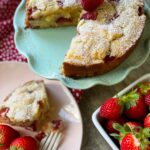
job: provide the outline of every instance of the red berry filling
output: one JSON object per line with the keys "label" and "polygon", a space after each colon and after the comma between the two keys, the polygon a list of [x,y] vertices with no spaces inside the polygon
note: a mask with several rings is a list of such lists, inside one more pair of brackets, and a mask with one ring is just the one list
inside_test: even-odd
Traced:
{"label": "red berry filling", "polygon": [[87,12],[83,14],[81,18],[81,19],[90,20],[96,20],[97,18],[98,13],[96,12]]}
{"label": "red berry filling", "polygon": [[59,129],[62,123],[62,120],[54,120],[52,121],[53,127],[55,130]]}
{"label": "red berry filling", "polygon": [[67,23],[71,23],[72,21],[72,19],[71,18],[67,18],[61,17],[57,19],[56,23],[61,24]]}
{"label": "red berry filling", "polygon": [[144,12],[144,11],[142,7],[139,7],[138,10],[139,13],[138,14],[140,17]]}
{"label": "red berry filling", "polygon": [[39,141],[40,141],[46,136],[44,132],[41,132],[37,133],[38,134],[34,137]]}
{"label": "red berry filling", "polygon": [[3,117],[5,117],[9,110],[9,108],[3,108],[2,110],[1,108],[0,115]]}
{"label": "red berry filling", "polygon": [[104,59],[105,64],[106,63],[111,61],[115,59],[115,57],[107,55]]}
{"label": "red berry filling", "polygon": [[59,7],[63,7],[63,2],[61,0],[57,0],[57,3]]}
{"label": "red berry filling", "polygon": [[82,0],[81,3],[84,10],[92,12],[90,11],[93,11],[99,7],[104,1],[105,0]]}

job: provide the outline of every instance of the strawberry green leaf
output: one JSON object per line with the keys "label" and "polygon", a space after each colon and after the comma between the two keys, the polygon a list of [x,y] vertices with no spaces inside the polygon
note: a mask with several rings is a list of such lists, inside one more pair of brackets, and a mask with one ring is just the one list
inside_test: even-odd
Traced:
{"label": "strawberry green leaf", "polygon": [[140,141],[141,144],[140,145],[141,150],[148,150],[149,149],[150,141],[149,142],[148,138],[143,137]]}
{"label": "strawberry green leaf", "polygon": [[0,143],[0,147],[4,146],[4,144]]}
{"label": "strawberry green leaf", "polygon": [[113,123],[113,128],[120,132],[123,130],[124,130],[123,126],[117,123]]}
{"label": "strawberry green leaf", "polygon": [[136,102],[140,97],[141,96],[137,93],[137,89],[136,89],[132,91],[121,97],[120,96],[120,101],[122,101],[125,105],[125,109],[127,109],[127,110],[134,106],[136,106]]}
{"label": "strawberry green leaf", "polygon": [[131,132],[131,128],[126,124],[124,125],[124,129],[126,133]]}
{"label": "strawberry green leaf", "polygon": [[145,150],[145,143],[141,143],[140,145],[140,149],[143,150]]}
{"label": "strawberry green leaf", "polygon": [[11,145],[10,150],[16,150],[18,149],[14,146],[12,146]]}
{"label": "strawberry green leaf", "polygon": [[111,136],[118,140],[120,139],[120,135],[119,135],[115,133],[111,133],[110,136]]}
{"label": "strawberry green leaf", "polygon": [[146,138],[150,138],[150,128],[144,128],[143,130],[143,134]]}
{"label": "strawberry green leaf", "polygon": [[146,95],[149,90],[150,92],[150,84],[139,83],[138,86],[141,90],[142,88],[141,93],[145,95],[145,93]]}
{"label": "strawberry green leaf", "polygon": [[22,148],[18,148],[14,146],[11,146],[9,150],[25,150]]}

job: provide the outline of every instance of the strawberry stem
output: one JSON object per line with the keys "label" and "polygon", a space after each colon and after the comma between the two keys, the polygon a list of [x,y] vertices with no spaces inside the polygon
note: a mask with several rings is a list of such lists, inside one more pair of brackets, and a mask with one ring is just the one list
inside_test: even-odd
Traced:
{"label": "strawberry stem", "polygon": [[143,95],[147,94],[148,91],[150,91],[150,84],[139,83],[138,86],[138,87],[142,89],[141,92]]}
{"label": "strawberry stem", "polygon": [[124,95],[118,99],[120,99],[121,102],[122,100],[122,104],[123,102],[125,106],[125,110],[126,108],[127,110],[134,106],[136,106],[136,102],[140,97],[139,93],[137,93],[137,89],[134,90],[130,92],[125,95]]}

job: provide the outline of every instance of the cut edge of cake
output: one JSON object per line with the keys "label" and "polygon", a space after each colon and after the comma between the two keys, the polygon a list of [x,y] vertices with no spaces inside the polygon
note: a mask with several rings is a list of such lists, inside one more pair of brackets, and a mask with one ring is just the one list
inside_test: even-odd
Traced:
{"label": "cut edge of cake", "polygon": [[[26,8],[25,24],[25,28],[45,28],[52,27],[69,26],[73,26],[77,25],[81,11],[82,10],[80,6],[81,5],[77,5],[71,4],[65,7],[62,6],[64,5],[60,3],[56,4],[57,1],[56,0],[52,0],[52,2],[56,2],[55,3],[53,10],[52,7],[48,8],[43,8],[43,11],[42,8],[33,7],[32,5],[30,8],[30,4],[31,0],[27,0],[26,3],[25,10]],[[61,2],[60,0],[59,2]],[[42,0],[41,1],[42,3]]]}

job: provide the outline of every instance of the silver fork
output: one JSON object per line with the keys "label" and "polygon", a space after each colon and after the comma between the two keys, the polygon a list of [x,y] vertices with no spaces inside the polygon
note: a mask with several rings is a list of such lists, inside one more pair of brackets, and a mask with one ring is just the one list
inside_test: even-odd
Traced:
{"label": "silver fork", "polygon": [[42,140],[40,144],[40,150],[57,150],[58,146],[60,143],[62,137],[62,133],[61,133],[58,131],[54,131],[52,132],[43,139]]}

